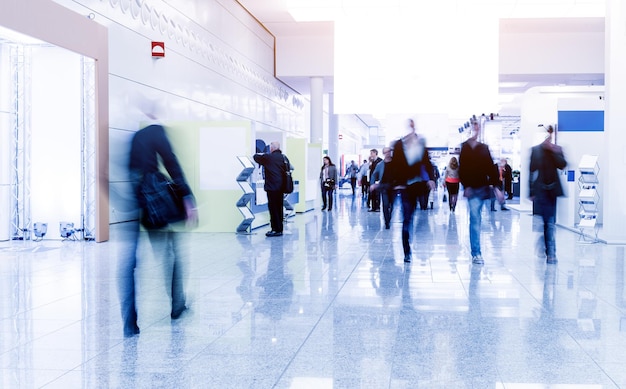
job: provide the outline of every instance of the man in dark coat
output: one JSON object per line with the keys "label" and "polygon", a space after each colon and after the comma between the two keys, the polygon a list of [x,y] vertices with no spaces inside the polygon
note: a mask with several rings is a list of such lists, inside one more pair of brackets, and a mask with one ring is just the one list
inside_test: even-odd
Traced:
{"label": "man in dark coat", "polygon": [[[195,227],[198,223],[198,214],[194,197],[182,169],[167,137],[164,128],[161,124],[155,122],[136,132],[132,140],[129,162],[130,177],[137,200],[137,204],[141,205],[141,186],[145,176],[159,171],[159,158],[177,189],[178,196],[182,197],[184,209],[180,220],[185,221],[188,227]],[[166,277],[166,288],[171,301],[171,319],[176,320],[187,310],[184,287],[184,280],[186,276],[186,261],[180,250],[184,249],[180,243],[179,233],[172,230],[168,224],[159,227],[147,226],[144,222],[154,255],[163,264]],[[135,240],[129,260],[120,265],[120,294],[125,336],[132,336],[140,333],[137,321],[134,275],[136,264],[136,252],[139,235],[139,221],[131,233]],[[155,115],[146,113],[150,119],[156,120]]]}
{"label": "man in dark coat", "polygon": [[265,234],[269,237],[283,236],[283,192],[286,170],[289,165],[288,161],[281,151],[279,142],[275,141],[270,144],[270,153],[257,153],[252,158],[264,168],[265,176],[264,190],[266,191],[268,199],[268,209],[270,216],[270,220],[271,230]]}
{"label": "man in dark coat", "polygon": [[472,124],[472,136],[462,144],[459,160],[459,177],[464,189],[464,197],[468,199],[469,217],[469,232],[472,263],[476,265],[481,265],[485,263],[482,257],[480,242],[481,224],[481,213],[484,201],[490,198],[492,191],[501,204],[504,200],[503,195],[501,191],[498,187],[498,181],[497,170],[494,165],[489,148],[486,144],[479,142],[478,139],[481,129],[481,124],[475,119]]}
{"label": "man in dark coat", "polygon": [[[380,194],[376,187],[373,189],[370,187],[370,192],[368,200],[369,204],[371,207],[369,211],[372,212],[380,212]],[[371,149],[370,152],[370,168],[369,166],[370,171],[369,175],[370,179],[370,185],[374,182],[371,179],[371,178],[376,167],[379,163],[384,160],[378,156],[378,149]]]}
{"label": "man in dark coat", "polygon": [[564,169],[567,164],[563,154],[562,148],[551,142],[552,135],[554,131],[552,126],[548,126],[548,135],[543,142],[531,149],[530,168],[530,197],[534,204],[536,211],[541,215],[544,225],[544,240],[546,249],[547,263],[552,264],[557,263],[555,241],[555,231],[556,207],[557,197],[563,196],[564,192],[562,187],[557,169]]}

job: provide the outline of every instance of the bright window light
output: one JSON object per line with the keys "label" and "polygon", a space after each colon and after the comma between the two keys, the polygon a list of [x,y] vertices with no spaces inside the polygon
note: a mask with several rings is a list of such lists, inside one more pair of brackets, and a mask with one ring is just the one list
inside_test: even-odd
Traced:
{"label": "bright window light", "polygon": [[398,15],[392,18],[377,17],[370,19],[345,17],[335,22],[335,113],[385,112],[390,113],[446,113],[450,114],[492,112],[497,108],[498,80],[498,18],[485,15],[470,16],[436,15],[421,12],[418,16]]}

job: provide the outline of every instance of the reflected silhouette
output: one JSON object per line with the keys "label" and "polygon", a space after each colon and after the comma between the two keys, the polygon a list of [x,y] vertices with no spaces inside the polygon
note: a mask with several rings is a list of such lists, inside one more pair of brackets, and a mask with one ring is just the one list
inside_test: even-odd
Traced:
{"label": "reflected silhouette", "polygon": [[[498,319],[486,316],[483,312],[483,299],[487,294],[482,291],[483,286],[488,286],[489,282],[483,268],[479,266],[472,266],[470,276],[468,292],[468,308],[466,319],[461,325],[460,330],[453,335],[456,341],[457,371],[464,381],[466,387],[484,388],[493,387],[498,378],[496,358],[496,348],[498,344]],[[492,306],[486,302],[485,306]]]}
{"label": "reflected silhouette", "polygon": [[544,281],[542,304],[543,308],[542,312],[542,316],[546,315],[547,318],[552,319],[554,316],[554,301],[556,285],[557,266],[553,265],[547,265],[545,270]]}
{"label": "reflected silhouette", "polygon": [[283,246],[283,239],[275,239],[270,241],[270,256],[268,266],[267,273],[261,276],[257,279],[256,283],[261,289],[255,311],[263,314],[274,320],[280,320],[283,314],[287,312],[292,302],[294,288],[292,277],[285,274]]}
{"label": "reflected silhouette", "polygon": [[[541,278],[543,278],[543,286],[541,307],[537,308],[538,312],[535,318],[530,321],[525,336],[527,344],[528,350],[526,354],[526,361],[529,371],[534,372],[536,382],[554,382],[554,371],[558,370],[563,362],[564,356],[568,354],[565,347],[562,343],[559,335],[563,329],[563,326],[567,326],[569,320],[564,318],[559,319],[555,317],[556,289],[557,265],[545,265],[545,270]],[[571,329],[577,331],[576,326]]]}
{"label": "reflected silhouette", "polygon": [[458,232],[456,218],[456,214],[452,212],[449,213],[446,235],[445,246],[446,254],[450,263],[456,263],[458,259],[461,249],[459,242]]}
{"label": "reflected silhouette", "polygon": [[433,242],[434,236],[433,232],[432,217],[429,212],[415,212],[413,218],[414,218],[413,225],[413,230],[411,234],[412,238],[410,244],[414,251],[414,256],[416,260],[426,261],[432,257],[434,251],[433,248]]}
{"label": "reflected silhouette", "polygon": [[373,274],[372,284],[376,291],[377,295],[381,296],[383,301],[383,306],[387,307],[392,299],[400,294],[403,280],[403,268],[395,264],[393,256],[392,258],[386,258],[378,269],[377,273]]}

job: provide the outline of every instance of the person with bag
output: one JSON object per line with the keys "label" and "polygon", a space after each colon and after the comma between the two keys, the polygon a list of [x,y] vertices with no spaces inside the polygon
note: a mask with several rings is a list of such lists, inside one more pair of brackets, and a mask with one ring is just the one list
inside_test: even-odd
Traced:
{"label": "person with bag", "polygon": [[284,217],[283,210],[283,196],[285,192],[286,175],[290,173],[289,169],[291,165],[280,149],[280,143],[277,141],[272,141],[269,147],[269,153],[257,153],[252,157],[259,165],[263,166],[265,179],[264,188],[267,194],[271,230],[266,233],[266,237],[277,237],[283,235],[283,221]]}
{"label": "person with bag", "polygon": [[337,170],[335,165],[327,155],[323,159],[323,165],[320,172],[320,181],[323,204],[322,211],[328,207],[328,211],[332,211],[333,203],[333,196],[337,180]]}
{"label": "person with bag", "polygon": [[533,202],[535,208],[542,218],[544,226],[544,238],[546,258],[547,264],[555,264],[558,262],[556,257],[555,234],[556,204],[557,198],[564,195],[563,188],[559,176],[558,169],[564,169],[567,165],[562,148],[551,141],[554,130],[550,125],[547,130],[548,134],[543,142],[536,146],[532,147],[530,161],[530,198]]}
{"label": "person with bag", "polygon": [[[198,223],[198,214],[193,194],[162,125],[155,122],[136,132],[132,140],[129,162],[131,180],[140,212],[140,222],[146,228],[154,255],[165,265],[166,285],[171,305],[170,317],[177,320],[187,308],[185,296],[184,283],[186,276],[186,263],[182,254],[179,233],[173,231],[172,226],[180,222],[186,222],[187,227],[195,227]],[[131,336],[139,333],[135,300],[134,278],[131,273],[128,278],[128,283],[122,295],[122,304],[125,336]],[[136,254],[137,243],[135,243],[132,265],[133,273],[136,263]],[[159,168],[159,159],[169,175],[169,179]],[[137,223],[136,237],[139,238],[139,223]],[[146,113],[152,120],[156,119],[154,115]]]}

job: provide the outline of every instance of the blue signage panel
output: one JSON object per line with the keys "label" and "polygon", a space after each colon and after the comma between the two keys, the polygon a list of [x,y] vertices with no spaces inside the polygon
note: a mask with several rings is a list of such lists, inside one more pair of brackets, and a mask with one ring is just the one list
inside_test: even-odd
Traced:
{"label": "blue signage panel", "polygon": [[558,131],[585,132],[604,132],[604,111],[558,111]]}

